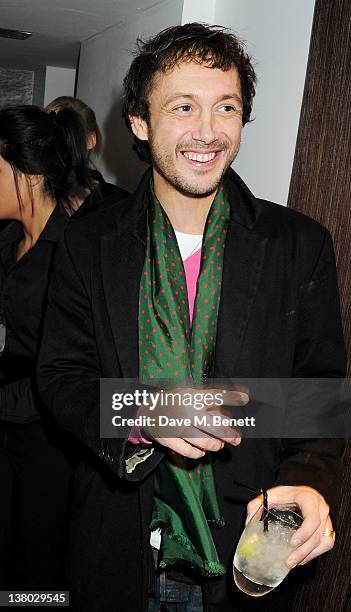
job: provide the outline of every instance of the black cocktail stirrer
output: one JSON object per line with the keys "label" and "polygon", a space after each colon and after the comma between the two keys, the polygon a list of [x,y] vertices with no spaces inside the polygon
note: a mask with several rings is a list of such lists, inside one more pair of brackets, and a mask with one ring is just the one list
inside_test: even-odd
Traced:
{"label": "black cocktail stirrer", "polygon": [[[264,522],[264,531],[268,531],[268,495],[267,490],[265,490],[261,489],[261,490],[263,497],[263,504],[264,508],[263,512],[265,513]],[[266,509],[266,513],[265,511]]]}
{"label": "black cocktail stirrer", "polygon": [[262,489],[262,487],[260,490],[256,489],[238,481],[234,480],[233,483],[253,492],[258,494],[262,494],[263,496],[263,512],[264,514],[266,509],[267,511],[264,518],[264,531],[268,531],[268,494],[266,489]]}

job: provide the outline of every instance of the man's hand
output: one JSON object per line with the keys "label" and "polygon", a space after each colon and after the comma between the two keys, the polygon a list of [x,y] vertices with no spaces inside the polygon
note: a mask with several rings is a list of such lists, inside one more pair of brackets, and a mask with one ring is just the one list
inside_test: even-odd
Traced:
{"label": "man's hand", "polygon": [[[326,531],[333,531],[333,527],[329,513],[329,507],[322,495],[316,490],[308,486],[278,486],[267,490],[269,507],[273,507],[275,503],[283,504],[287,503],[291,504],[296,503],[300,508],[304,519],[302,525],[296,531],[291,539],[291,543],[295,548],[294,552],[290,555],[287,561],[288,568],[291,568],[297,565],[302,565],[324,553],[332,549],[334,545],[334,541],[332,537],[322,534]],[[258,509],[262,503],[262,494],[249,502],[247,509],[247,515],[246,524],[250,518]]]}
{"label": "man's hand", "polygon": [[[151,412],[157,423],[160,416],[166,416],[177,420],[177,426],[166,427],[157,425],[142,427],[143,436],[160,444],[185,457],[196,459],[203,457],[207,451],[215,452],[221,450],[226,442],[235,446],[239,444],[241,440],[240,432],[237,428],[215,424],[213,417],[226,417],[231,416],[223,409],[214,403],[208,406],[204,406],[201,410],[196,410],[193,406],[183,405],[181,401],[179,405],[159,405]],[[225,401],[226,406],[242,406],[247,404],[249,400],[248,394],[241,390],[231,388],[226,390]],[[168,392],[180,394],[182,398],[190,393],[194,396],[200,392],[214,395],[218,394],[219,389],[172,388]],[[150,417],[150,412],[143,407],[138,412],[138,416],[146,414]],[[199,424],[196,418],[206,416],[206,425]],[[191,424],[181,425],[182,419],[189,419]],[[173,437],[163,437],[168,434],[172,433]]]}

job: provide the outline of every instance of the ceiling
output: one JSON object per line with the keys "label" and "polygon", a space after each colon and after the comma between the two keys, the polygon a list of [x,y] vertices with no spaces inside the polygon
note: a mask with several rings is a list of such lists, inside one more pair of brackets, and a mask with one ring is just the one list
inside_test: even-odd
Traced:
{"label": "ceiling", "polygon": [[0,38],[0,65],[14,64],[19,63],[23,66],[36,64],[69,67],[75,67],[81,42],[95,35],[112,26],[132,19],[136,15],[142,13],[152,6],[163,4],[163,0],[31,0],[0,0],[0,28],[5,28],[33,32],[33,37],[23,41]]}

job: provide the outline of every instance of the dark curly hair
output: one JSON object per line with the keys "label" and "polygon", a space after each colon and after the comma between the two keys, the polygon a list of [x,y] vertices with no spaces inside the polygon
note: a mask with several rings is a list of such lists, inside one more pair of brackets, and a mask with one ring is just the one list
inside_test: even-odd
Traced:
{"label": "dark curly hair", "polygon": [[[243,111],[242,122],[243,126],[250,120],[253,98],[255,94],[256,75],[249,55],[245,52],[243,43],[238,37],[222,26],[190,23],[165,29],[155,36],[145,41],[137,38],[137,48],[134,59],[126,76],[123,83],[124,89],[123,115],[128,129],[132,133],[129,115],[139,116],[149,123],[149,107],[148,100],[154,77],[156,73],[171,70],[182,61],[189,61],[203,63],[212,68],[218,68],[226,71],[236,67],[240,80],[243,103]],[[142,141],[134,136],[134,148],[141,159],[148,162],[152,161],[147,141]]]}

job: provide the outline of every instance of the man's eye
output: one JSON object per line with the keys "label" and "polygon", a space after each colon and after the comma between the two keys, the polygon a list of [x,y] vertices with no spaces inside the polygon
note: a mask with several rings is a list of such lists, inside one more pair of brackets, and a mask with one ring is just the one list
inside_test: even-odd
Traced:
{"label": "man's eye", "polygon": [[191,106],[187,104],[184,104],[179,106],[174,110],[178,110],[182,112],[189,112],[191,110]]}
{"label": "man's eye", "polygon": [[236,112],[238,110],[235,106],[231,105],[224,105],[220,107],[219,110],[225,112],[223,113]]}

